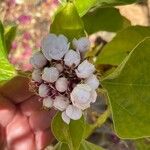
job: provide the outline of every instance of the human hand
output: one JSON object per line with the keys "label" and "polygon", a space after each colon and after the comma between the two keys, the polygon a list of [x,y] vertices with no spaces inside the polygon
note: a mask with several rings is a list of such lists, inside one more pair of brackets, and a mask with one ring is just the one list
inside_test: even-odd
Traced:
{"label": "human hand", "polygon": [[0,88],[0,150],[41,150],[51,143],[54,138],[50,130],[50,124],[52,117],[55,113],[55,111],[54,110],[46,111],[41,109],[42,107],[42,103],[38,100],[38,96],[35,95],[27,90],[29,89],[28,85],[29,81],[27,78],[21,77],[16,77],[9,82],[2,88]]}

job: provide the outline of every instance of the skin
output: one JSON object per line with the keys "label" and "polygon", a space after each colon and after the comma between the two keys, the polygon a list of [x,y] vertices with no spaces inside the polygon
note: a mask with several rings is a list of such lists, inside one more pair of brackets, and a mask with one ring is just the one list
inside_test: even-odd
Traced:
{"label": "skin", "polygon": [[42,109],[42,104],[39,99],[39,97],[35,95],[31,92],[29,90],[29,81],[27,78],[21,77],[16,77],[6,84],[1,88],[0,89],[0,150],[42,150],[54,140],[54,138],[50,130],[50,124],[51,120],[55,113],[55,111],[53,110],[47,111]]}

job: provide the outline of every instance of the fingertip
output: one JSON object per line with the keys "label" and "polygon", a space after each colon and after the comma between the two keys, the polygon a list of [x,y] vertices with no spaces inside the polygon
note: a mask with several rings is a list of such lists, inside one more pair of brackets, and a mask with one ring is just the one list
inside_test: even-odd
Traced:
{"label": "fingertip", "polygon": [[42,107],[42,103],[43,102],[39,101],[39,97],[38,96],[34,96],[25,101],[20,104],[20,108],[23,114],[27,116],[31,116],[31,114],[35,112],[40,110]]}
{"label": "fingertip", "polygon": [[16,109],[15,105],[14,105],[9,101],[7,99],[0,95],[0,124],[4,127],[6,127],[7,126],[9,122],[11,122],[13,118],[15,115]]}
{"label": "fingertip", "polygon": [[35,131],[44,130],[50,127],[51,122],[53,115],[54,117],[55,112],[56,111],[52,109],[49,111],[43,110],[35,112],[29,117],[29,121],[31,128]]}

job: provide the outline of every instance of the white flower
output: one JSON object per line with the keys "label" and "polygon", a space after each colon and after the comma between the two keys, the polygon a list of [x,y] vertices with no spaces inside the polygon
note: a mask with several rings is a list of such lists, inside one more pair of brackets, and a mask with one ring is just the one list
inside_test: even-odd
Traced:
{"label": "white flower", "polygon": [[45,67],[42,75],[42,79],[45,81],[52,83],[56,81],[58,79],[59,75],[59,70],[58,72],[57,68],[53,67],[49,67],[49,69],[47,66],[46,69]]}
{"label": "white flower", "polygon": [[73,50],[69,50],[66,54],[64,58],[65,65],[69,66],[70,67],[73,65],[78,66],[80,62],[81,57],[80,59],[80,53]]}
{"label": "white flower", "polygon": [[81,78],[87,78],[91,76],[95,70],[95,69],[94,65],[89,62],[86,60],[84,60],[78,67],[75,71],[78,77]]}
{"label": "white flower", "polygon": [[63,112],[62,112],[61,116],[64,122],[68,124],[70,123],[70,118],[67,116],[65,111]]}
{"label": "white flower", "polygon": [[62,77],[58,79],[55,84],[56,89],[60,92],[65,92],[67,90],[68,86],[68,82],[66,78],[64,77]]}
{"label": "white flower", "polygon": [[61,111],[64,111],[67,107],[69,105],[69,101],[63,96],[57,96],[54,101],[53,106],[57,109]]}
{"label": "white flower", "polygon": [[46,84],[41,84],[39,87],[39,91],[38,92],[40,97],[44,97],[48,96],[49,88]]}
{"label": "white flower", "polygon": [[91,87],[86,84],[78,84],[73,90],[71,94],[71,100],[74,106],[75,106],[83,110],[84,110],[89,107],[90,107],[90,103],[92,103],[96,101],[97,95],[97,94]]}
{"label": "white flower", "polygon": [[62,70],[63,72],[63,65],[59,63],[55,65],[55,66],[61,74]]}
{"label": "white flower", "polygon": [[82,111],[78,108],[72,105],[69,105],[66,110],[66,115],[70,118],[74,120],[76,120],[80,119],[82,115]]}
{"label": "white flower", "polygon": [[89,85],[93,90],[97,89],[99,85],[99,81],[96,76],[97,75],[91,75],[90,77],[85,80],[85,84]]}
{"label": "white flower", "polygon": [[49,108],[51,108],[53,105],[53,99],[51,97],[47,97],[43,99],[43,106]]}
{"label": "white flower", "polygon": [[39,69],[43,67],[47,64],[47,60],[44,56],[39,50],[38,52],[34,53],[32,57],[30,59],[30,63],[35,69]]}
{"label": "white flower", "polygon": [[73,47],[77,50],[81,52],[83,52],[87,51],[90,47],[90,43],[89,39],[85,37],[81,37],[81,38],[77,40],[78,39],[73,39],[72,44],[73,42]]}
{"label": "white flower", "polygon": [[41,43],[42,49],[42,51],[45,57],[49,60],[53,59],[56,60],[61,60],[62,58],[67,52],[69,48],[69,46],[67,38],[63,35],[56,36],[55,34],[51,34],[47,35],[42,41],[42,45]]}
{"label": "white flower", "polygon": [[32,73],[32,79],[37,82],[41,83],[42,81],[41,73],[42,75],[42,73],[40,69],[34,69]]}

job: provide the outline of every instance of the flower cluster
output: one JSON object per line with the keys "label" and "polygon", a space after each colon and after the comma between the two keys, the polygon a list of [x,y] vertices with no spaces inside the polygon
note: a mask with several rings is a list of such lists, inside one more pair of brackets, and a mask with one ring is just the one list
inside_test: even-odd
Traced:
{"label": "flower cluster", "polygon": [[95,74],[94,76],[95,69],[94,65],[87,60],[83,58],[83,54],[90,48],[90,41],[85,37],[78,39],[74,39],[70,44],[67,38],[63,35],[48,34],[42,41],[41,46],[41,51],[37,52],[31,57],[30,62],[34,68],[32,75],[32,82],[35,86],[36,91],[43,101],[43,106],[47,108],[53,107],[58,110],[62,112],[62,119],[69,125],[70,119],[77,120],[81,118],[83,110],[87,109],[90,105],[92,103],[96,101],[97,95],[96,90],[99,86],[99,82]]}

